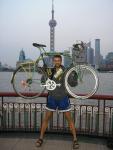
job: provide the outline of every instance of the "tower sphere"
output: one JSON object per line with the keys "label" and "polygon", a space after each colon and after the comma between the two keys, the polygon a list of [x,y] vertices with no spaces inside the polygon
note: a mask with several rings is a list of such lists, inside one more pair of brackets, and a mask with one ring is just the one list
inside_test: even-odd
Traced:
{"label": "tower sphere", "polygon": [[50,27],[55,27],[57,24],[56,20],[50,20],[49,23]]}

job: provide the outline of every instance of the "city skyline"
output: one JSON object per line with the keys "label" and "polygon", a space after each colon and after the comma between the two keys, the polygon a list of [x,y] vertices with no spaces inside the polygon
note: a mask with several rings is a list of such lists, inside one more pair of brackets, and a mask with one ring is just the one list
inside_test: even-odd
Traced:
{"label": "city skyline", "polygon": [[[39,53],[32,45],[33,42],[37,42],[42,43],[48,45],[46,50],[50,51],[49,47],[50,39],[49,40],[50,32],[50,28],[48,24],[51,14],[51,0],[46,1],[42,0],[34,0],[34,3],[30,0],[26,0],[24,1],[20,0],[15,2],[14,0],[2,0],[0,3],[0,23],[1,21],[0,28],[0,60],[3,64],[8,63],[8,65],[15,66],[16,62],[18,58],[19,51],[23,48],[25,51],[27,56],[33,59],[38,58]],[[113,31],[113,19],[112,21],[113,15],[113,0],[97,0],[93,1],[87,0],[84,2],[81,0],[73,0],[69,1],[65,0],[56,0],[55,3],[55,17],[58,23],[56,30],[56,44],[55,42],[56,50],[59,51],[68,50],[76,40],[82,40],[86,42],[92,40],[92,46],[94,49],[94,39],[98,38],[101,39],[100,50],[102,55],[106,56],[108,52],[113,51],[112,35]]]}
{"label": "city skyline", "polygon": [[[101,68],[102,70],[102,67],[107,69],[107,66],[105,65],[108,65],[108,67],[112,67],[113,63],[113,52],[108,52],[105,57],[104,59],[100,52],[97,54],[96,53],[96,49],[92,48],[91,46],[91,42],[88,43],[89,46],[86,49],[85,48],[83,53],[80,57],[80,59],[78,58],[75,59],[75,56],[74,59],[73,57],[74,61],[78,62],[82,62],[87,63],[95,68],[95,69],[99,69],[100,66]],[[23,47],[19,52],[18,56],[18,60],[16,60],[16,67],[18,67],[20,63],[31,61],[34,61],[30,58],[26,57],[25,50],[24,52]],[[72,52],[69,50],[64,50],[63,53],[65,53],[65,54],[64,55],[62,64],[67,67],[68,66],[69,66],[72,61],[73,60],[67,57],[65,57],[65,55],[66,54],[66,55],[69,54],[71,58],[72,57],[75,55],[77,55],[73,53],[73,49]],[[7,64],[8,63],[2,64],[1,60],[0,63],[0,71],[2,67],[3,68],[15,69],[15,67],[13,67]],[[47,60],[45,59],[49,57],[45,56],[47,57],[44,58],[48,66],[49,65],[50,65],[48,61],[48,58]],[[100,55],[98,58],[99,58],[95,64],[96,55]],[[96,46],[96,41],[101,39],[95,39],[95,48]],[[97,45],[100,47],[99,45],[101,44]],[[98,47],[97,50],[99,50]],[[81,58],[82,56],[82,60]]]}

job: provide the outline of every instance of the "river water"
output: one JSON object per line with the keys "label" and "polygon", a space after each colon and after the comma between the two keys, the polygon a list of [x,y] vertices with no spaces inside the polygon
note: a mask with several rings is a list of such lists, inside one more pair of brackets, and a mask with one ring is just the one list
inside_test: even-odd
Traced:
{"label": "river water", "polygon": [[[96,93],[96,94],[107,95],[113,95],[113,73],[98,73],[99,79],[99,87]],[[12,72],[0,72],[0,92],[14,92],[13,88],[11,84],[11,82]],[[42,100],[41,101],[42,103]]]}

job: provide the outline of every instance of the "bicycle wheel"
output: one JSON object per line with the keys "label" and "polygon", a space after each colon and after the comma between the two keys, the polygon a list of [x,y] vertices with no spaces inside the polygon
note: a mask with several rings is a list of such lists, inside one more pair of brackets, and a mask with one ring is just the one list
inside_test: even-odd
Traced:
{"label": "bicycle wheel", "polygon": [[33,64],[25,64],[27,65],[23,65],[18,68],[15,72],[13,76],[12,81],[13,87],[16,93],[20,96],[24,98],[31,99],[39,97],[43,92],[44,92],[45,88],[44,86],[40,86],[45,83],[47,79],[46,73],[43,71],[41,67],[37,67]]}
{"label": "bicycle wheel", "polygon": [[[99,80],[97,75],[95,71],[92,67],[85,65],[78,65],[75,67],[73,67],[68,70],[65,76],[65,85],[67,90],[72,97],[79,99],[85,99],[90,97],[97,91],[98,87],[98,80]],[[75,71],[77,75],[77,85],[73,86],[72,86],[68,83],[69,79],[70,76],[73,71]]]}

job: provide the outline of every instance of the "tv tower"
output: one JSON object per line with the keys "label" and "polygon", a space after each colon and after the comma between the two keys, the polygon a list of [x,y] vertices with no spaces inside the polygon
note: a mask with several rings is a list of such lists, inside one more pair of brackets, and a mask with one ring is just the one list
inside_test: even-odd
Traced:
{"label": "tv tower", "polygon": [[50,51],[54,52],[55,50],[55,27],[57,24],[56,20],[54,18],[54,0],[52,0],[52,18],[49,22],[50,30]]}

